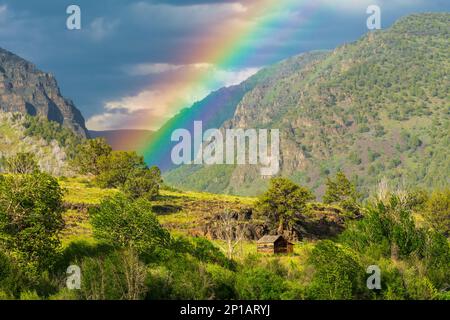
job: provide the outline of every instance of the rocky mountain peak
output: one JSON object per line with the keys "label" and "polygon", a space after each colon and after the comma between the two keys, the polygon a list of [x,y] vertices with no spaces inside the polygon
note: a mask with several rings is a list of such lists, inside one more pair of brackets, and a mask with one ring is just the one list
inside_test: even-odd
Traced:
{"label": "rocky mountain peak", "polygon": [[79,135],[84,137],[88,136],[84,118],[71,100],[66,99],[62,96],[56,80],[50,73],[42,72],[33,64],[6,50],[0,48],[0,111],[11,112],[18,112],[35,116],[40,116],[59,123],[69,128]]}

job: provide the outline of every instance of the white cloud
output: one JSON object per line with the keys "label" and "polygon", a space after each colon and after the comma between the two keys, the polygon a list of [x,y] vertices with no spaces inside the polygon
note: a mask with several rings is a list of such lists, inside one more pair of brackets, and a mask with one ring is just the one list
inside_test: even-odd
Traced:
{"label": "white cloud", "polygon": [[217,70],[213,71],[223,84],[223,86],[230,86],[238,84],[244,81],[253,75],[257,73],[260,69],[261,68],[246,68],[239,70],[235,71],[225,70]]}
{"label": "white cloud", "polygon": [[182,67],[181,65],[177,65],[165,63],[152,63],[148,64],[139,64],[129,67],[125,68],[125,72],[130,75],[135,76],[140,76],[163,73],[180,69]]}
{"label": "white cloud", "polygon": [[205,72],[207,73],[225,86],[235,85],[240,83],[257,72],[261,68],[247,68],[239,70],[225,70],[217,68],[215,65],[208,63],[179,64],[159,63],[143,63],[125,67],[123,68],[125,73],[132,76],[142,76],[160,74],[170,72],[178,71],[186,73],[189,72]]}
{"label": "white cloud", "polygon": [[106,18],[102,17],[98,17],[93,20],[90,25],[89,28],[90,37],[94,40],[98,41],[103,39],[112,34],[116,28],[119,24],[119,20],[110,20]]}
{"label": "white cloud", "polygon": [[241,3],[237,2],[229,4],[234,11],[237,12],[241,13],[249,11],[248,10],[248,8]]}
{"label": "white cloud", "polygon": [[87,122],[87,127],[92,130],[102,130],[122,128],[143,129],[147,129],[156,130],[166,121],[178,112],[180,107],[187,107],[204,98],[213,90],[217,90],[221,87],[239,84],[257,72],[260,68],[247,68],[239,70],[224,70],[207,63],[198,63],[194,64],[175,66],[168,64],[160,64],[156,69],[155,66],[139,69],[139,71],[147,71],[175,70],[175,72],[188,73],[199,72],[204,76],[213,80],[207,85],[203,83],[177,82],[175,77],[173,82],[162,85],[156,85],[133,96],[128,96],[115,100],[106,102],[104,107],[105,113],[91,117]]}
{"label": "white cloud", "polygon": [[7,23],[8,18],[9,14],[8,6],[5,3],[4,5],[0,5],[0,23]]}
{"label": "white cloud", "polygon": [[5,14],[8,9],[8,7],[5,3],[5,5],[0,5],[0,15],[1,15]]}
{"label": "white cloud", "polygon": [[[100,115],[96,115],[90,118],[86,122],[86,126],[91,130],[106,130],[122,128],[123,123],[125,123],[131,120],[129,115],[122,114],[118,113],[105,113]],[[124,130],[128,128],[123,127]]]}

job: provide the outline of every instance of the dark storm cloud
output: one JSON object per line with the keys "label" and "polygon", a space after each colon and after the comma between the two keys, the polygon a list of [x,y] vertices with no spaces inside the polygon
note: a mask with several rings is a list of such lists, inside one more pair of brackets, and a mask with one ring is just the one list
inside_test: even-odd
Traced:
{"label": "dark storm cloud", "polygon": [[[163,63],[178,65],[209,61],[193,61],[187,49],[199,47],[212,40],[220,42],[221,38],[205,38],[205,32],[209,26],[234,17],[244,18],[241,13],[233,12],[227,5],[233,1],[221,0],[158,0],[148,1],[126,0],[42,0],[38,1],[22,0],[0,0],[0,46],[20,55],[36,64],[40,68],[56,75],[64,95],[73,99],[86,118],[102,112],[106,102],[137,94],[152,85],[162,75],[154,74],[136,76],[124,72],[125,67],[140,64]],[[273,40],[269,45],[264,41],[251,42],[247,44],[255,53],[250,61],[237,61],[235,67],[244,68],[264,65],[304,51],[333,48],[342,43],[355,40],[367,31],[365,27],[366,12],[331,9],[332,0],[313,0],[323,3],[307,23],[303,24],[297,35],[286,42]],[[427,11],[450,11],[449,0],[374,1],[382,4],[383,27],[387,27],[398,18],[409,13]],[[78,4],[82,10],[82,31],[66,31],[66,7],[72,4]],[[254,4],[256,0],[235,1],[243,5]],[[279,31],[274,24],[274,35]]]}

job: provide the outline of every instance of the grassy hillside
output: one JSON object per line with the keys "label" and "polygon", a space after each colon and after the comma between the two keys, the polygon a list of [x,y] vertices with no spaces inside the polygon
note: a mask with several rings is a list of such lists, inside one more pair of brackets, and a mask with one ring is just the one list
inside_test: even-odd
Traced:
{"label": "grassy hillside", "polygon": [[[223,127],[246,128],[279,128],[281,132],[281,160],[282,174],[315,190],[318,195],[322,195],[325,178],[340,169],[353,179],[362,193],[367,195],[380,179],[385,177],[395,185],[431,188],[449,186],[450,158],[448,148],[450,141],[450,92],[450,52],[449,35],[450,13],[413,15],[401,19],[389,29],[370,33],[354,43],[344,45],[301,68],[297,67],[295,57],[281,64],[285,70],[290,70],[277,80],[267,84],[257,86],[242,98],[233,117],[225,123]],[[185,166],[166,173],[167,182],[179,188],[246,195],[254,195],[264,190],[268,181],[260,179],[258,168],[249,166]]]}
{"label": "grassy hillside", "polygon": [[[216,227],[211,223],[217,216],[227,210],[235,212],[252,212],[257,198],[200,192],[182,191],[162,189],[158,197],[152,203],[152,210],[157,216],[159,222],[173,234],[178,235],[206,237],[215,240]],[[88,208],[99,205],[104,198],[120,193],[118,189],[105,189],[97,187],[90,178],[82,177],[62,178],[59,181],[65,192],[64,197],[65,206],[67,210],[65,214],[66,227],[63,233],[63,239],[66,243],[76,239],[92,240],[92,229],[89,223]],[[334,225],[334,219],[339,217],[342,210],[336,206],[313,202],[309,204],[310,216],[304,219],[305,224],[304,237],[309,240],[329,237],[330,228],[326,226]],[[247,222],[252,226],[263,225],[264,221],[253,215]]]}
{"label": "grassy hillside", "polygon": [[[205,220],[215,214],[227,208],[231,210],[239,210],[250,207],[254,203],[256,199],[251,197],[242,197],[196,192],[187,192],[166,190],[162,190],[160,195],[153,203],[153,210],[157,215],[159,220],[163,225],[176,234],[195,235],[198,231],[198,227],[205,223]],[[111,196],[119,192],[117,189],[103,189],[95,186],[89,178],[64,178],[60,179],[60,183],[65,191],[64,200],[68,209],[65,214],[66,228],[62,235],[65,243],[75,239],[83,239],[92,240],[92,234],[87,211],[88,207],[97,205],[106,197]]]}

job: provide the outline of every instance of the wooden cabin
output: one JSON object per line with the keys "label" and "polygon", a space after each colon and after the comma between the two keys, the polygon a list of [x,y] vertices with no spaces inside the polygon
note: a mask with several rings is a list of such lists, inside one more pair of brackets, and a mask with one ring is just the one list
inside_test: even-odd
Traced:
{"label": "wooden cabin", "polygon": [[274,254],[285,253],[292,253],[294,244],[285,239],[282,235],[266,235],[257,241],[257,252],[262,253]]}

